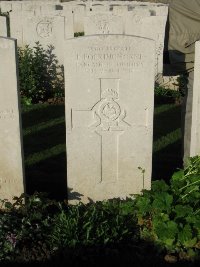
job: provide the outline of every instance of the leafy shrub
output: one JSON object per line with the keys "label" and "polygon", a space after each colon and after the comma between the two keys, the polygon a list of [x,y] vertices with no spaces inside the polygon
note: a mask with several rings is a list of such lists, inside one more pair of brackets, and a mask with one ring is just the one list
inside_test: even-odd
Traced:
{"label": "leafy shrub", "polygon": [[63,66],[58,65],[58,62],[54,53],[53,54],[54,47],[50,46],[45,50],[38,41],[33,49],[28,46],[25,46],[25,48],[18,48],[19,68],[20,91],[22,99],[22,103],[27,104],[43,102],[53,97],[62,97],[64,94],[64,79]]}
{"label": "leafy shrub", "polygon": [[24,261],[39,260],[48,257],[50,252],[50,247],[48,243],[48,237],[51,229],[52,217],[54,213],[57,209],[57,204],[53,201],[47,199],[44,194],[36,194],[32,195],[34,196],[27,197],[25,202],[25,194],[18,198],[16,196],[14,199],[14,203],[12,204],[6,201],[1,201],[2,205],[0,212],[0,260],[19,261]]}
{"label": "leafy shrub", "polygon": [[81,204],[76,206],[69,206],[67,212],[63,210],[55,217],[54,222],[55,227],[54,227],[52,235],[52,243],[58,247],[73,247],[82,245],[86,246],[91,245],[104,245],[114,243],[116,244],[122,241],[125,242],[130,242],[136,240],[136,235],[137,231],[136,223],[134,215],[134,204],[132,200],[128,201],[111,200],[113,201],[108,201],[93,203],[86,205]]}
{"label": "leafy shrub", "polygon": [[154,90],[155,99],[155,103],[157,104],[161,104],[172,103],[179,102],[181,101],[182,93],[179,91],[168,89],[158,86],[156,86]]}
{"label": "leafy shrub", "polygon": [[200,157],[195,157],[190,159],[187,168],[184,170],[180,170],[173,175],[169,186],[163,181],[157,181],[153,182],[151,191],[144,190],[143,195],[136,197],[136,214],[140,228],[141,237],[145,240],[154,242],[160,250],[165,250],[168,254],[175,255],[181,259],[194,259],[200,257]]}

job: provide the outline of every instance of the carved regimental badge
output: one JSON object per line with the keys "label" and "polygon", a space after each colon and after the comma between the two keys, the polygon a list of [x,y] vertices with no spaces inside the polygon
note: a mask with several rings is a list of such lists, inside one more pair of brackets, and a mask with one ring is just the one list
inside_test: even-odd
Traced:
{"label": "carved regimental badge", "polygon": [[120,107],[119,103],[117,102],[119,99],[119,89],[118,85],[119,81],[118,79],[101,79],[101,97],[100,101],[97,102],[92,109],[96,122],[90,126],[94,129],[99,132],[104,131],[123,131],[130,125],[124,120],[126,116],[126,111]]}
{"label": "carved regimental badge", "polygon": [[40,36],[42,38],[46,38],[51,36],[52,34],[53,27],[53,23],[52,19],[48,18],[47,18],[43,20],[38,23],[36,29],[38,36]]}

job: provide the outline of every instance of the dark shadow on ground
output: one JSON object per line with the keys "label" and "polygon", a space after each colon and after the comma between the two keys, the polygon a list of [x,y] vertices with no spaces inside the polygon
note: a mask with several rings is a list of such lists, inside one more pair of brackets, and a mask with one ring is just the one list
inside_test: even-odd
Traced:
{"label": "dark shadow on ground", "polygon": [[[42,122],[48,122],[48,121],[59,117],[64,116],[64,105],[55,105],[43,104],[37,105],[39,104],[35,105],[29,106],[23,109],[22,119],[23,129],[27,129],[25,128],[30,127]],[[36,119],[37,117],[37,121]]]}
{"label": "dark shadow on ground", "polygon": [[184,261],[172,263],[166,262],[164,259],[165,254],[158,253],[158,251],[153,245],[143,242],[139,242],[141,243],[127,244],[128,243],[113,244],[105,246],[96,245],[96,246],[73,248],[75,249],[64,249],[58,253],[49,260],[41,262],[34,261],[30,263],[15,263],[7,265],[2,265],[0,266],[24,267],[28,266],[47,267],[73,267],[92,266],[96,267],[101,266],[130,267],[193,267],[198,266],[198,262],[194,262]]}
{"label": "dark shadow on ground", "polygon": [[48,193],[48,197],[51,198],[59,200],[67,199],[67,181],[66,158],[66,154],[65,152],[55,156],[47,159],[37,163],[30,166],[26,166],[25,170],[26,176],[26,186],[27,194],[32,194],[37,191],[38,192],[46,192]]}
{"label": "dark shadow on ground", "polygon": [[167,135],[167,134],[172,132],[181,126],[181,106],[179,105],[174,105],[176,104],[172,105],[169,105],[169,109],[162,112],[158,113],[155,112],[154,117],[154,139],[153,137],[154,142],[160,138],[161,137]]}
{"label": "dark shadow on ground", "polygon": [[174,172],[178,170],[180,168],[182,168],[181,146],[181,140],[178,140],[178,141],[174,143],[169,145],[163,149],[153,154],[152,180],[158,180],[162,179],[168,182]]}
{"label": "dark shadow on ground", "polygon": [[[67,199],[67,187],[66,144],[65,122],[63,121],[64,113],[64,105],[42,105],[40,106],[36,105],[29,108],[23,113],[22,120],[24,132],[24,136],[23,141],[24,145],[25,165],[26,188],[27,194],[33,194],[35,191],[40,192],[45,192],[49,193],[49,197],[61,200],[62,199]],[[30,132],[26,132],[31,126]],[[54,125],[54,119],[57,120]],[[58,122],[60,118],[62,122]]]}
{"label": "dark shadow on ground", "polygon": [[[182,168],[181,136],[179,136],[180,129],[181,125],[181,106],[179,105],[177,106],[175,105],[168,109],[170,110],[165,110],[164,112],[158,113],[154,115],[154,149],[152,167],[152,179],[155,180],[160,179],[164,179],[167,183],[171,176],[178,168]],[[162,146],[160,149],[155,146],[159,144],[159,139],[163,140],[162,141]],[[166,141],[165,139],[166,136]]]}
{"label": "dark shadow on ground", "polygon": [[60,144],[65,144],[66,140],[65,133],[65,123],[63,122],[46,128],[35,132],[35,133],[28,134],[24,136],[23,141],[24,139],[24,150],[25,158],[35,153],[39,153],[45,150],[47,150]]}

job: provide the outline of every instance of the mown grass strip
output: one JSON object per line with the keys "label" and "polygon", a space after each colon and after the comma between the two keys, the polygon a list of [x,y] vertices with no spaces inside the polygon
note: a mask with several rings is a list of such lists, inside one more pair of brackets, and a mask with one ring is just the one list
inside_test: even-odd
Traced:
{"label": "mown grass strip", "polygon": [[154,142],[153,149],[154,154],[156,152],[157,152],[171,144],[175,143],[176,141],[180,140],[181,136],[181,129],[179,128],[175,130],[164,136],[163,136]]}
{"label": "mown grass strip", "polygon": [[31,127],[25,128],[23,131],[23,136],[27,136],[28,134],[32,134],[36,133],[40,131],[51,127],[65,122],[65,117],[63,116],[58,118],[57,118],[47,122],[43,122],[35,125]]}
{"label": "mown grass strip", "polygon": [[28,156],[25,160],[25,164],[26,166],[30,166],[35,164],[46,159],[56,156],[64,152],[66,153],[66,145],[64,144],[60,144],[55,146],[54,146],[48,149],[44,150],[41,152],[35,153],[30,156]]}
{"label": "mown grass strip", "polygon": [[175,108],[177,107],[173,104],[167,104],[163,105],[160,105],[156,107],[155,107],[154,111],[154,115],[158,115],[159,114],[170,110]]}

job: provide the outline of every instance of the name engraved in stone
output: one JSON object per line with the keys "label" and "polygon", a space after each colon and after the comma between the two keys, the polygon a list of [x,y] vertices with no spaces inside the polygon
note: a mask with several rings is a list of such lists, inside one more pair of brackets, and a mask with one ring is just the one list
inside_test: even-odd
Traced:
{"label": "name engraved in stone", "polygon": [[0,110],[0,119],[2,120],[6,119],[4,120],[10,119],[14,119],[15,115],[14,114],[14,110],[12,109],[7,109],[3,110]]}
{"label": "name engraved in stone", "polygon": [[135,70],[143,68],[143,59],[140,53],[136,54],[133,50],[135,49],[131,47],[125,47],[118,46],[114,47],[89,47],[84,51],[77,53],[75,57],[77,69],[78,68],[84,69],[87,72],[92,72],[90,73],[96,72],[101,73],[108,72],[112,73],[113,72],[118,72],[118,73],[122,71],[130,73],[135,71]]}

